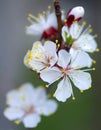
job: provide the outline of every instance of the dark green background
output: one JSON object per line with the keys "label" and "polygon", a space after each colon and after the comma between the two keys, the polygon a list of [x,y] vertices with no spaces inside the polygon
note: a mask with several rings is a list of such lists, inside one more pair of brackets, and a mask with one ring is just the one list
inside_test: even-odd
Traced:
{"label": "dark green background", "polygon": [[[30,36],[25,35],[24,30],[25,32],[25,26],[29,24],[27,20],[27,17],[28,13],[32,13],[36,15],[36,14],[41,12],[42,11],[47,10],[47,6],[52,4],[52,0],[0,0],[0,130],[22,130],[26,129],[22,126],[24,125],[18,126],[17,126],[12,122],[8,121],[2,114],[5,107],[5,96],[8,91],[16,87],[25,82],[32,82],[36,87],[39,83],[35,74],[27,69],[23,64],[23,58],[27,50],[31,48],[33,42],[37,40],[37,37],[36,39]],[[57,112],[53,115],[49,117],[42,117],[42,122],[37,126],[39,127],[32,129],[39,130],[101,130],[101,99],[100,95],[101,87],[101,72],[100,68],[101,64],[101,52],[92,55],[92,56],[97,62],[96,67],[96,71],[92,71],[92,81],[93,79],[92,88],[88,90],[81,94],[75,87],[74,91],[76,99],[74,102],[71,98],[66,101],[68,102],[63,103],[59,103],[59,106]],[[88,24],[92,24],[92,26],[94,30],[93,34],[97,33],[99,37],[97,39],[99,49],[101,46],[101,4],[100,0],[60,0],[61,6],[63,9],[67,10],[73,7],[80,5],[84,7],[85,9],[85,13],[84,20],[86,20]],[[40,84],[42,83],[40,80]]]}

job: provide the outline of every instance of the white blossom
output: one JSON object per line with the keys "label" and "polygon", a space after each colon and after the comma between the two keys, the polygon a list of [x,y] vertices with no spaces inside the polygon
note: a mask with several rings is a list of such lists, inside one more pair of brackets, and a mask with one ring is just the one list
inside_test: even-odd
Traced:
{"label": "white blossom", "polygon": [[41,120],[41,115],[48,116],[55,112],[57,108],[57,104],[54,100],[48,99],[44,88],[40,87],[35,88],[29,83],[25,83],[19,88],[15,90],[8,92],[7,97],[7,102],[6,102],[8,106],[5,110],[4,113],[5,117],[12,121],[13,121],[17,124],[20,124],[18,123],[23,122],[24,126],[27,128],[29,128],[36,127]]}
{"label": "white blossom", "polygon": [[[84,24],[80,26],[77,22],[74,22],[71,26],[70,28],[69,28],[65,26],[62,28],[62,36],[64,40],[64,41],[66,44],[70,44],[72,45],[70,51],[71,55],[76,55],[74,54],[78,52],[76,51],[80,51],[80,53],[84,53],[82,54],[86,53],[85,56],[86,54],[85,62],[86,60],[89,61],[89,64],[86,66],[90,67],[92,63],[92,61],[93,61],[87,53],[91,53],[95,51],[96,51],[97,45],[97,44],[94,38],[96,36],[91,35],[90,32],[91,31],[92,31],[90,27],[89,27],[84,31],[83,32]],[[70,42],[72,43],[69,43]]]}
{"label": "white blossom", "polygon": [[27,34],[35,36],[39,36],[39,37],[47,39],[48,38],[55,36],[57,32],[57,21],[56,17],[55,12],[52,12],[51,14],[50,10],[50,6],[48,10],[48,11],[42,13],[44,14],[40,14],[38,15],[40,16],[36,17],[31,14],[29,14],[28,19],[31,23],[32,24],[28,27],[27,28],[26,30]]}
{"label": "white blossom", "polygon": [[91,77],[89,73],[85,72],[87,70],[79,70],[86,66],[87,62],[86,64],[86,58],[85,60],[86,56],[84,52],[83,56],[81,60],[81,53],[77,52],[79,53],[76,55],[75,54],[75,58],[70,55],[69,53],[64,50],[60,50],[58,54],[58,60],[57,65],[53,67],[48,69],[49,70],[45,70],[41,71],[40,76],[42,80],[45,80],[43,81],[50,83],[47,86],[47,87],[56,81],[60,79],[61,79],[59,83],[58,84],[57,88],[54,95],[57,99],[58,100],[64,102],[65,102],[67,98],[68,98],[72,95],[74,99],[73,91],[71,83],[71,80],[75,86],[82,91],[90,88],[91,86]]}
{"label": "white blossom", "polygon": [[38,41],[34,43],[33,44],[32,50],[29,50],[26,55],[24,59],[24,63],[25,65],[33,70],[39,71],[43,69],[47,69],[49,67],[53,66],[57,61],[56,46],[56,44],[54,42],[50,41],[45,42],[43,46],[42,43],[39,41]]}

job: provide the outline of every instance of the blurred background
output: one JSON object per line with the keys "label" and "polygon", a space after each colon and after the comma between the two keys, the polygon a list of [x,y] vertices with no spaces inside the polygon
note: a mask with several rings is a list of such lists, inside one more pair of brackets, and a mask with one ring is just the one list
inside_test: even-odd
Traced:
{"label": "blurred background", "polygon": [[[27,82],[31,82],[35,85],[38,85],[37,78],[35,74],[27,69],[24,65],[23,62],[23,58],[27,50],[31,48],[32,47],[32,43],[36,40],[38,40],[33,37],[25,35],[25,26],[30,24],[27,20],[28,13],[32,13],[36,15],[42,11],[47,10],[47,6],[50,5],[54,6],[53,5],[53,0],[0,0],[0,130],[24,130],[26,129],[22,126],[24,125],[17,126],[12,122],[6,119],[3,115],[3,111],[5,107],[5,103],[6,99],[5,97],[7,92],[10,90],[15,88],[23,83]],[[75,92],[76,99],[74,102],[71,98],[69,99],[68,99],[66,103],[59,103],[59,107],[57,112],[53,115],[49,117],[42,117],[42,121],[37,127],[33,129],[40,130],[101,130],[101,99],[100,95],[101,91],[101,54],[100,52],[93,55],[92,56],[97,62],[96,67],[96,71],[92,72],[92,77],[93,81],[91,89],[81,94],[78,89],[74,90]],[[61,6],[61,8],[65,9],[66,11],[73,7],[80,5],[84,7],[86,12],[85,13],[84,20],[86,20],[87,24],[91,24],[93,28],[94,32],[93,34],[98,34],[98,38],[96,39],[98,43],[98,47],[100,48],[101,46],[100,42],[101,42],[101,6],[101,1],[99,0],[64,0],[60,0]]]}

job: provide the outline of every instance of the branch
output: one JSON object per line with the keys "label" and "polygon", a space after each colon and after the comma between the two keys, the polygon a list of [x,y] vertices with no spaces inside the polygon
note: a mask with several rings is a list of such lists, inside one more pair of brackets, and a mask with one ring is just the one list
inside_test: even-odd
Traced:
{"label": "branch", "polygon": [[62,42],[62,38],[61,34],[62,26],[61,13],[59,2],[59,0],[55,0],[54,2],[55,12],[57,18],[58,28],[58,42],[60,45],[61,47]]}

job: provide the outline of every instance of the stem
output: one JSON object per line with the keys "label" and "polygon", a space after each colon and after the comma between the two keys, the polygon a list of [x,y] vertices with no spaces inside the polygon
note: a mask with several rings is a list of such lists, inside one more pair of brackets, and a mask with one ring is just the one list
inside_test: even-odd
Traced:
{"label": "stem", "polygon": [[55,0],[54,2],[55,12],[57,18],[58,28],[58,34],[57,38],[58,36],[58,41],[61,47],[62,42],[62,38],[61,34],[62,26],[61,13],[59,2],[59,0]]}

